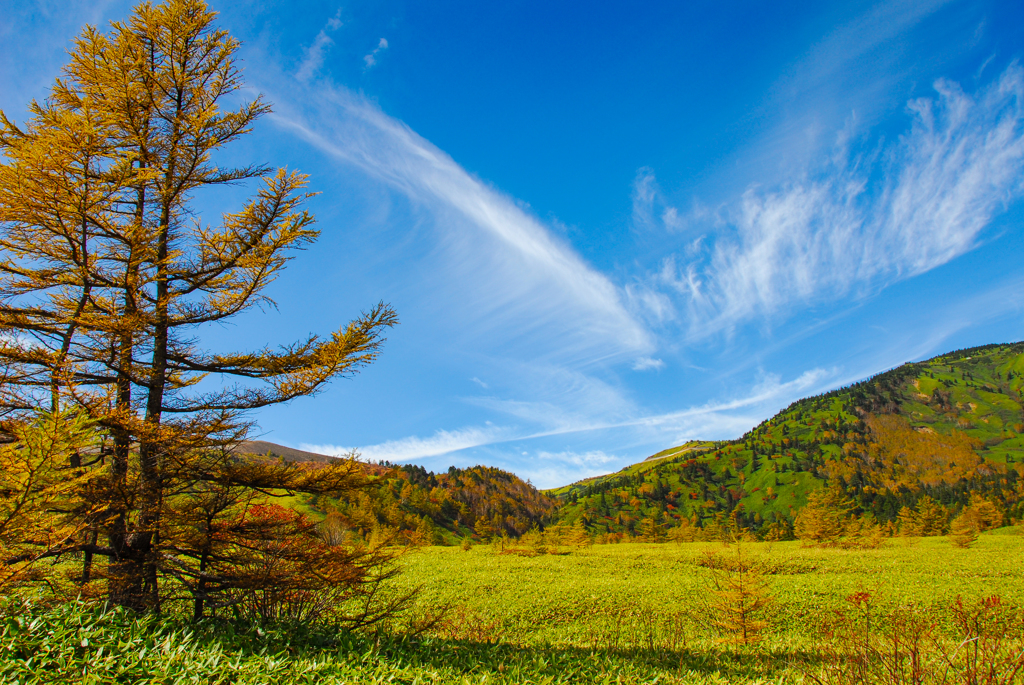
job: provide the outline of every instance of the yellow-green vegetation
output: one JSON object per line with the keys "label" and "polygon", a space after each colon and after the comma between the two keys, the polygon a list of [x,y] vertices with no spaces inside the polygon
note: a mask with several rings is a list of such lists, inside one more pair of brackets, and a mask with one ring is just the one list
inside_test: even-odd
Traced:
{"label": "yellow-green vegetation", "polygon": [[893,607],[909,603],[938,609],[958,595],[973,599],[995,594],[1024,606],[1024,537],[1013,527],[982,534],[971,549],[956,549],[947,538],[896,538],[874,550],[807,547],[798,542],[682,543],[632,543],[595,545],[564,555],[525,556],[499,553],[493,545],[475,545],[470,551],[434,546],[407,557],[400,583],[423,586],[419,606],[451,605],[494,626],[491,637],[522,644],[591,646],[594,640],[615,639],[608,630],[620,625],[619,646],[643,646],[648,638],[645,627],[655,626],[659,641],[666,637],[678,615],[688,644],[714,645],[724,636],[710,626],[718,617],[708,615],[715,567],[729,568],[738,551],[765,574],[773,601],[765,613],[768,621],[766,644],[812,646],[818,639],[809,629],[809,620],[824,612],[845,607],[847,597],[858,591],[870,592],[880,606]]}
{"label": "yellow-green vegetation", "polygon": [[[582,481],[545,495],[512,474],[485,465],[432,474],[421,467],[339,461],[293,463],[239,454],[252,410],[306,396],[374,361],[397,315],[382,302],[327,337],[312,336],[275,350],[212,353],[199,347],[200,329],[266,303],[266,290],[296,251],[316,239],[304,174],[252,165],[224,169],[213,161],[271,109],[260,97],[244,103],[237,42],[215,25],[215,13],[201,0],[141,3],[106,33],[88,27],[73,44],[62,76],[19,126],[0,113],[0,370],[0,681],[14,683],[685,683],[689,682],[1020,683],[1024,674],[1024,539],[1008,527],[1024,517],[1024,344],[985,346],[905,365],[856,385],[797,402],[736,440],[675,446],[609,476]],[[216,226],[194,220],[198,196],[244,180],[256,183],[251,199]],[[209,375],[235,377],[241,385],[197,386]]]}
{"label": "yellow-green vegetation", "polygon": [[[957,549],[945,538],[898,539],[872,550],[809,548],[796,543],[716,543],[595,545],[566,554],[529,556],[504,553],[498,545],[426,548],[404,558],[403,587],[424,586],[412,616],[369,634],[299,626],[259,629],[236,622],[210,619],[193,624],[171,617],[135,616],[66,604],[52,608],[8,605],[0,641],[0,676],[5,682],[316,683],[761,683],[1020,682],[1024,633],[1020,608],[1024,603],[1024,538],[1013,528],[984,533],[971,549]],[[715,581],[736,577],[746,568],[756,568],[763,607],[751,618],[759,629],[758,640],[738,640],[728,614],[730,598]],[[885,669],[898,667],[906,677],[916,667],[917,681],[886,677]],[[970,680],[990,665],[996,678]],[[893,634],[902,641],[895,652],[889,650]],[[966,638],[977,650],[956,649]]]}

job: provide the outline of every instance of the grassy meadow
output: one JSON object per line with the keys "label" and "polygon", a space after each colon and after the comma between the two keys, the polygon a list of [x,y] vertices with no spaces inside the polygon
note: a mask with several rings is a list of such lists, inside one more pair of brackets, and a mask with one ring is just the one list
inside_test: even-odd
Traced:
{"label": "grassy meadow", "polygon": [[[875,639],[884,641],[896,615],[935,625],[924,642],[943,641],[950,654],[959,638],[948,607],[961,595],[971,607],[981,598],[997,595],[1016,607],[1024,606],[1024,537],[1011,527],[982,535],[971,549],[955,549],[946,538],[895,538],[876,550],[803,548],[799,542],[623,544],[597,545],[563,554],[528,556],[491,546],[422,548],[405,555],[399,584],[423,588],[404,623],[368,634],[301,627],[259,628],[224,619],[190,623],[186,620],[139,618],[82,606],[8,606],[0,643],[0,680],[12,683],[86,682],[193,683],[552,683],[899,682],[851,677],[856,655],[867,651],[865,612],[870,613]],[[726,574],[737,554],[754,563],[771,598],[760,642],[735,645],[715,623],[722,603],[712,591],[715,574]],[[1015,611],[1002,629],[1006,634],[1020,629],[1020,611]],[[850,637],[864,640],[865,649],[851,653]],[[935,651],[925,652],[932,666],[941,666]],[[935,669],[931,682],[965,682],[959,678],[940,680]],[[847,599],[862,592],[859,609]],[[988,682],[1022,682],[1020,673],[1008,680]],[[1019,641],[1001,649],[1023,649]]]}
{"label": "grassy meadow", "polygon": [[723,544],[706,542],[675,544],[629,543],[591,546],[565,555],[524,556],[496,553],[493,545],[477,546],[466,552],[454,547],[429,547],[408,556],[402,583],[423,586],[419,602],[424,605],[450,604],[495,625],[493,637],[518,644],[591,647],[595,638],[605,635],[610,618],[627,617],[618,646],[642,646],[648,643],[643,628],[655,624],[660,636],[674,614],[682,617],[687,640],[717,642],[696,619],[706,606],[711,570],[701,565],[708,553],[727,561],[739,552],[761,563],[773,598],[767,641],[793,645],[812,637],[807,634],[807,618],[826,610],[842,608],[848,595],[866,590],[882,604],[940,605],[958,594],[971,598],[995,594],[1024,605],[1024,535],[999,534],[1016,530],[1009,528],[981,536],[975,546],[966,550],[954,549],[946,538],[895,538],[876,550],[805,548],[800,542]]}

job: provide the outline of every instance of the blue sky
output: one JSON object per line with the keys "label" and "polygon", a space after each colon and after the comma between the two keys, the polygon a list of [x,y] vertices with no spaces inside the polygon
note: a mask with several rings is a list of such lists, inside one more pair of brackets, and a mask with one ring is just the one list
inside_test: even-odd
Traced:
{"label": "blue sky", "polygon": [[[893,366],[960,347],[1024,339],[1024,66],[1024,6],[1015,2],[774,3],[501,3],[380,1],[214,3],[222,25],[241,41],[248,97],[263,92],[276,110],[225,157],[284,166],[309,173],[321,237],[271,288],[278,307],[199,334],[213,348],[257,347],[333,330],[381,299],[393,304],[401,318],[377,364],[321,393],[255,414],[263,439],[333,454],[357,447],[365,458],[418,462],[434,470],[482,463],[501,466],[545,488],[613,470],[689,438],[734,438],[797,398],[853,382]],[[130,2],[1,2],[0,108],[19,121],[30,98],[44,98],[73,38],[87,22],[102,26],[130,14]],[[240,192],[197,199],[208,222],[241,202]]]}

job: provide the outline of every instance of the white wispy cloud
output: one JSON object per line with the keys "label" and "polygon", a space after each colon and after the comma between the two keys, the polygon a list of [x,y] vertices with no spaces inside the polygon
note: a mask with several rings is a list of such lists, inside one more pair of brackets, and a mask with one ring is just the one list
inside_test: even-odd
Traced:
{"label": "white wispy cloud", "polygon": [[[791,99],[805,96],[808,92],[823,89],[830,91],[848,88],[859,80],[861,88],[878,88],[880,84],[864,81],[856,68],[859,60],[869,57],[889,65],[894,58],[893,51],[889,50],[893,42],[903,36],[914,27],[954,0],[893,0],[878,3],[846,24],[838,27],[820,40],[780,79],[775,88],[778,97]],[[891,73],[898,70],[889,68],[882,70]]]}
{"label": "white wispy cloud", "polygon": [[[747,394],[728,400],[711,401],[704,404],[677,411],[648,416],[642,416],[603,427],[645,426],[652,427],[668,427],[674,430],[686,430],[699,425],[709,417],[727,417],[732,412],[742,409],[758,408],[790,402],[811,392],[818,391],[831,379],[836,377],[838,371],[816,368],[805,372],[791,381],[783,382],[778,375],[769,373],[763,374],[762,378]],[[749,417],[738,417],[743,421],[749,421]],[[729,417],[730,424],[737,417]],[[749,427],[754,424],[743,424]]]}
{"label": "white wispy cloud", "polygon": [[[836,377],[837,370],[813,369],[788,382],[784,382],[775,374],[766,374],[744,395],[731,399],[706,403],[679,411],[652,415],[638,415],[617,419],[599,419],[562,414],[552,422],[549,414],[560,411],[556,404],[523,402],[494,402],[492,406],[539,428],[489,425],[464,427],[456,430],[439,430],[429,437],[412,436],[376,444],[357,447],[328,444],[300,444],[299,449],[335,457],[358,451],[362,459],[370,461],[414,462],[452,455],[467,450],[507,444],[526,445],[532,442],[543,446],[545,439],[574,434],[617,435],[620,442],[624,433],[642,434],[643,442],[657,441],[664,444],[677,444],[690,439],[734,437],[754,426],[768,410],[775,410],[811,392],[820,391],[825,384]],[[504,466],[544,487],[551,487],[584,477],[607,473],[612,465],[622,466],[622,459],[600,450],[575,451],[571,450],[550,451],[542,446],[532,451],[519,452]],[[501,461],[502,452],[494,452],[494,459]]]}
{"label": "white wispy cloud", "polygon": [[641,230],[651,230],[661,227],[655,216],[656,207],[661,198],[654,171],[648,167],[643,167],[638,171],[634,180],[631,194],[632,206],[632,223],[634,228]]}
{"label": "white wispy cloud", "polygon": [[[971,96],[954,83],[942,80],[935,83],[937,97],[916,99],[907,105],[913,124],[897,141],[871,153],[858,153],[842,134],[833,159],[822,172],[772,189],[753,185],[736,204],[722,210],[728,224],[719,227],[699,257],[667,255],[657,273],[631,287],[631,301],[658,319],[684,316],[692,334],[699,336],[731,328],[742,321],[786,313],[793,305],[861,295],[899,280],[929,271],[972,249],[993,217],[1024,190],[1024,71],[1014,64],[992,83]],[[656,299],[663,293],[674,293],[673,302],[684,314]],[[647,171],[641,171],[643,187],[653,184]]]}
{"label": "white wispy cloud", "polygon": [[555,434],[592,425],[613,422],[622,418],[637,415],[641,410],[620,387],[581,371],[554,364],[503,362],[504,372],[516,381],[502,383],[502,389],[489,396],[477,396],[464,398],[467,403],[504,415],[516,424],[531,427],[525,430]]}
{"label": "white wispy cloud", "polygon": [[302,82],[307,82],[318,74],[323,65],[327,53],[334,42],[329,34],[342,26],[340,8],[335,15],[329,19],[324,27],[318,34],[311,45],[305,51],[305,55],[296,72],[296,78]]}
{"label": "white wispy cloud", "polygon": [[378,43],[377,47],[370,53],[364,56],[365,69],[368,69],[376,65],[377,61],[377,57],[380,52],[387,49],[389,47],[388,42],[385,38],[381,38]]}
{"label": "white wispy cloud", "polygon": [[461,329],[501,337],[504,342],[533,336],[532,355],[543,349],[561,358],[584,357],[590,360],[649,353],[655,345],[646,328],[624,307],[622,291],[604,275],[591,267],[566,243],[554,235],[548,227],[522,207],[520,203],[471,176],[449,156],[361,95],[320,80],[314,88],[299,84],[285,94],[274,93],[283,87],[263,88],[279,106],[274,120],[334,159],[352,165],[407,197],[419,210],[430,216],[441,236],[441,245],[450,263],[444,269],[461,309],[473,311],[473,324]]}
{"label": "white wispy cloud", "polygon": [[558,487],[585,478],[607,474],[612,471],[611,466],[620,462],[620,459],[601,450],[581,452],[566,451],[556,452],[541,451],[537,453],[537,461],[531,466],[528,477],[540,489]]}
{"label": "white wispy cloud", "polygon": [[632,368],[636,371],[642,371],[654,369],[660,370],[665,367],[665,362],[660,359],[656,359],[649,357],[640,357],[635,362]]}
{"label": "white wispy cloud", "polygon": [[[344,173],[357,172],[403,200],[401,226],[434,243],[416,257],[428,260],[423,270],[437,276],[429,282],[419,281],[411,298],[438,313],[428,318],[455,350],[467,350],[493,366],[485,384],[477,375],[470,380],[489,392],[527,400],[469,397],[464,401],[504,413],[508,426],[466,426],[356,447],[365,459],[439,463],[437,458],[452,455],[451,459],[480,458],[480,448],[575,430],[590,423],[612,421],[615,416],[634,415],[636,409],[620,388],[597,379],[589,370],[611,359],[629,363],[654,351],[654,338],[625,306],[623,291],[606,276],[590,266],[552,227],[532,214],[526,205],[465,172],[450,156],[383,111],[371,100],[320,76],[305,82],[284,75],[274,59],[256,53],[246,61],[262,63],[260,89],[276,104],[274,121],[335,162]],[[306,444],[303,449],[331,454],[347,454],[352,445]]]}
{"label": "white wispy cloud", "polygon": [[[813,391],[818,391],[837,374],[836,370],[813,369],[786,383],[775,374],[763,374],[761,380],[744,395],[730,400],[710,402],[678,411],[651,415],[636,415],[615,420],[562,415],[551,424],[550,412],[558,412],[558,407],[547,403],[515,402],[492,402],[492,406],[518,418],[541,424],[541,429],[532,431],[510,426],[473,426],[451,431],[440,430],[428,438],[415,436],[354,448],[364,459],[398,462],[448,455],[467,449],[510,443],[522,443],[565,435],[635,429],[655,432],[669,442],[680,442],[697,437],[732,437],[754,426],[767,407],[776,409]],[[577,455],[571,459],[561,459],[567,464],[584,465],[583,459],[590,465],[609,463],[615,459],[599,451],[553,453],[541,450],[536,453],[538,458],[554,458],[558,455]],[[349,453],[354,449],[347,446],[302,444],[299,449],[335,456]],[[517,473],[538,474],[537,465],[524,459]]]}
{"label": "white wispy cloud", "polygon": [[339,456],[350,453],[353,449],[360,454],[362,459],[370,461],[386,460],[393,462],[400,462],[433,457],[448,454],[466,449],[508,441],[512,435],[510,429],[492,426],[470,427],[451,431],[440,430],[430,437],[424,438],[413,436],[355,448],[326,444],[302,444],[299,449],[331,456]]}
{"label": "white wispy cloud", "polygon": [[683,233],[697,222],[706,220],[712,215],[707,208],[696,202],[688,212],[683,212],[669,202],[657,181],[654,171],[648,167],[641,167],[635,176],[631,191],[632,208],[631,221],[633,229],[639,232],[653,232],[659,234],[666,230],[671,233]]}

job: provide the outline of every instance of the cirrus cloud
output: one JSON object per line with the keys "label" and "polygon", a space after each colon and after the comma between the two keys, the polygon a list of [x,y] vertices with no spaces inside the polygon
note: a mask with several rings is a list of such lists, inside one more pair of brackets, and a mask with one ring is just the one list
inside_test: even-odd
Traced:
{"label": "cirrus cloud", "polygon": [[[993,82],[971,95],[949,80],[935,82],[936,97],[909,101],[910,128],[893,143],[859,150],[845,130],[839,135],[834,156],[823,170],[777,187],[751,186],[737,202],[720,207],[711,219],[715,229],[689,243],[683,254],[666,255],[657,271],[628,289],[634,306],[656,320],[682,320],[694,338],[729,330],[745,321],[785,314],[795,306],[860,296],[938,267],[974,248],[995,215],[1024,191],[1024,71],[1015,63]],[[660,215],[667,229],[677,229],[684,221],[670,207],[655,211],[660,198],[651,171],[643,168],[638,176],[634,215],[647,224]]]}

